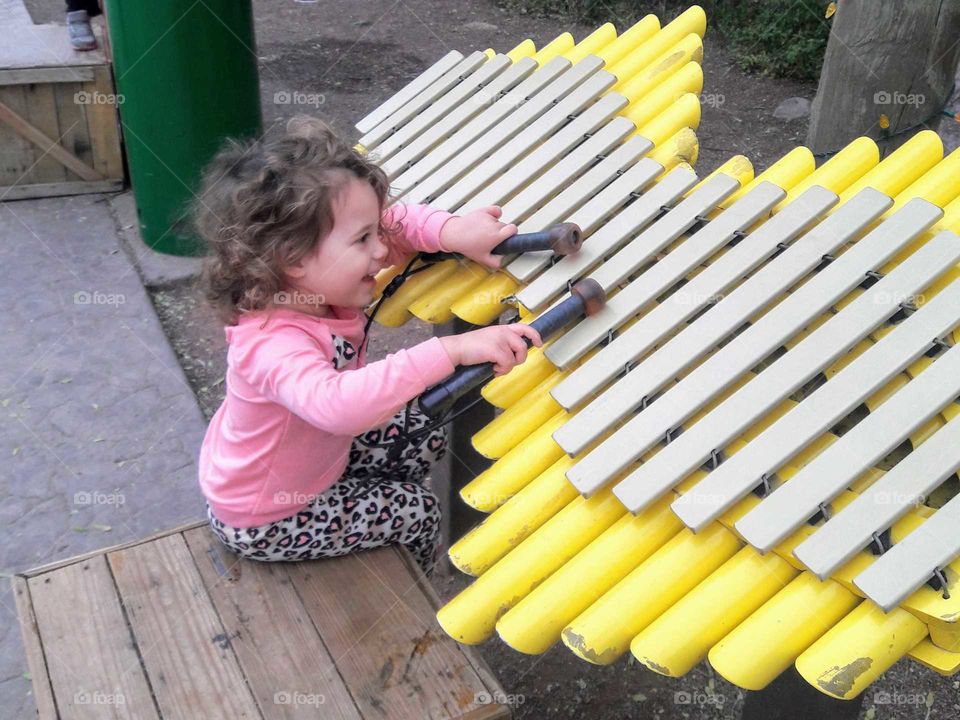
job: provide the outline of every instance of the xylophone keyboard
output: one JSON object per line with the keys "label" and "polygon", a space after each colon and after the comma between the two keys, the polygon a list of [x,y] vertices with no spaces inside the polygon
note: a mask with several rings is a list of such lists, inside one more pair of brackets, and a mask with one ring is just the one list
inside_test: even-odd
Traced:
{"label": "xylophone keyboard", "polygon": [[495,634],[521,653],[543,653],[559,640],[585,661],[608,665],[629,652],[655,672],[680,677],[705,658],[728,680],[747,689],[761,689],[793,663],[812,686],[837,698],[853,698],[906,655],[944,675],[960,670],[959,531],[960,397],[960,150],[946,157],[937,134],[923,131],[881,162],[874,142],[860,137],[818,168],[807,148],[795,148],[757,177],[745,157],[733,157],[705,179],[695,173],[704,15],[695,6],[664,27],[651,15],[620,35],[608,24],[577,44],[566,34],[538,51],[527,41],[508,53],[450,53],[360,123],[362,147],[382,160],[401,199],[462,211],[496,202],[524,233],[561,221],[578,223],[586,238],[580,252],[558,259],[547,251],[517,255],[496,272],[459,260],[444,260],[412,276],[382,304],[377,320],[397,326],[413,316],[436,323],[456,316],[483,325],[514,307],[527,322],[563,302],[574,282],[590,277],[608,294],[606,304],[482,389],[484,398],[504,411],[472,439],[477,450],[496,462],[461,491],[466,503],[491,515],[449,550],[452,563],[477,579],[437,614],[442,628],[462,643],[480,643]]}

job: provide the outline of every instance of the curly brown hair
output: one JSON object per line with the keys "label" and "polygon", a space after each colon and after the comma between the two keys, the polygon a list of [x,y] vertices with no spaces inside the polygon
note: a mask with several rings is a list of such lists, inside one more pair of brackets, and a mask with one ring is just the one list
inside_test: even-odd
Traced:
{"label": "curly brown hair", "polygon": [[[235,324],[240,312],[270,308],[277,293],[286,289],[285,269],[307,257],[329,233],[334,225],[333,206],[340,191],[354,178],[371,183],[383,211],[389,205],[389,182],[384,171],[337,136],[328,125],[314,117],[299,115],[288,121],[285,133],[278,137],[243,141],[228,139],[204,170],[200,191],[190,210],[193,228],[211,253],[205,260],[201,281],[206,297],[226,324]],[[398,228],[380,226],[383,235],[395,234]]]}

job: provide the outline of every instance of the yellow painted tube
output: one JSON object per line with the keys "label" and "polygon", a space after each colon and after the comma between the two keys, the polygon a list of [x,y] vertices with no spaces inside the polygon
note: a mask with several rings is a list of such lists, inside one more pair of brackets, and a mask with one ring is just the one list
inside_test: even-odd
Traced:
{"label": "yellow painted tube", "polygon": [[706,30],[706,16],[702,8],[696,6],[692,6],[663,28],[648,41],[628,55],[607,69],[621,81],[631,78],[661,55],[671,47],[690,33],[695,33],[702,37]]}
{"label": "yellow painted tube", "polygon": [[627,513],[499,619],[496,628],[501,638],[514,649],[527,654],[539,654],[545,652],[560,639],[561,632],[567,625],[681,530],[684,526],[670,508],[671,497],[666,497],[646,508],[638,517]]}
{"label": "yellow painted tube", "polygon": [[939,162],[931,169],[916,180],[894,198],[894,204],[887,212],[892,214],[910,200],[917,197],[922,198],[942,208],[946,207],[960,195],[960,148]]}
{"label": "yellow painted tube", "polygon": [[408,310],[409,305],[425,293],[434,285],[453,275],[457,271],[459,264],[456,260],[445,260],[429,268],[408,277],[396,292],[384,301],[377,312],[376,319],[379,324],[388,327],[397,327],[405,323],[411,316]]}
{"label": "yellow painted tube", "polygon": [[744,548],[636,636],[631,643],[631,652],[643,664],[660,674],[676,677],[684,675],[705,657],[710,648],[796,576],[798,571],[774,553],[760,555],[751,547]]}
{"label": "yellow painted tube", "polygon": [[440,324],[453,320],[453,315],[450,309],[452,302],[466,293],[485,279],[490,271],[478,264],[471,261],[457,261],[459,265],[457,271],[441,280],[431,287],[409,306],[410,313],[426,322],[434,324]]}
{"label": "yellow painted tube", "polygon": [[486,400],[496,407],[505,409],[521,398],[549,376],[558,371],[543,353],[543,348],[532,347],[528,351],[526,360],[522,364],[515,366],[507,373],[493,379],[482,388],[481,393]]}
{"label": "yellow painted tube", "polygon": [[571,48],[562,55],[575,64],[584,58],[589,55],[596,54],[603,48],[616,40],[617,36],[616,28],[613,24],[608,22],[600,26],[589,35]]}
{"label": "yellow painted tube", "polygon": [[492,512],[563,456],[564,452],[552,438],[552,434],[569,419],[569,413],[562,410],[461,489],[460,496],[470,506],[483,512]]}
{"label": "yellow painted tube", "polygon": [[563,409],[548,392],[560,381],[561,373],[553,373],[527,394],[522,403],[515,403],[501,413],[472,437],[472,443],[477,452],[488,458],[500,458],[512,449],[524,439]]}
{"label": "yellow painted tube", "polygon": [[687,197],[701,188],[716,176],[722,173],[738,181],[742,187],[750,182],[754,179],[754,169],[752,164],[749,159],[742,155],[735,155],[727,160],[708,175],[699,181],[685,193],[685,197]]}
{"label": "yellow painted tube", "polygon": [[954,232],[960,232],[960,197],[947,205],[944,209],[944,216],[933,230],[935,231],[950,230]]}
{"label": "yellow painted tube", "polygon": [[871,187],[893,198],[943,159],[943,145],[938,135],[932,131],[922,131],[892,153],[844,191],[840,197],[841,203],[845,202],[865,187]]}
{"label": "yellow painted tube", "polygon": [[488,325],[508,309],[508,305],[503,302],[504,299],[514,294],[521,285],[504,271],[495,271],[489,275],[476,286],[452,303],[450,309],[454,315],[468,322],[478,325]]}
{"label": "yellow painted tube", "polygon": [[486,56],[488,60],[493,58],[497,55],[496,51],[492,48],[488,48],[483,51]]}
{"label": "yellow painted tube", "polygon": [[528,38],[524,40],[505,54],[513,63],[525,57],[534,57],[537,52],[534,41]]}
{"label": "yellow painted tube", "polygon": [[701,110],[698,97],[690,92],[683,95],[655,118],[635,131],[632,135],[639,135],[648,139],[655,145],[659,145],[684,128],[696,129],[699,125],[701,117]]}
{"label": "yellow painted tube", "polygon": [[851,142],[789,191],[786,198],[776,205],[773,212],[778,212],[814,184],[839,194],[843,192],[862,177],[879,163],[879,150],[872,138],[860,137]]}
{"label": "yellow painted tube", "polygon": [[832,580],[821,581],[811,573],[803,572],[708,651],[710,664],[725,678],[740,687],[750,690],[761,690],[792,665],[796,658],[852,610],[862,599]]}
{"label": "yellow painted tube", "polygon": [[718,523],[712,523],[697,535],[686,529],[682,530],[578,616],[561,632],[561,639],[574,654],[594,664],[606,665],[614,662],[628,650],[632,639],[658,617],[736,553],[743,545],[736,535]]}
{"label": "yellow painted tube", "polygon": [[744,184],[728,198],[724,200],[724,206],[730,206],[751,191],[761,182],[769,182],[787,191],[794,187],[812,174],[816,168],[816,162],[812,152],[807,147],[799,146],[788,152],[768,168],[750,181]]}
{"label": "yellow painted tube", "polygon": [[392,279],[401,273],[406,265],[409,261],[409,256],[402,262],[384,269],[379,272],[375,277],[375,282],[374,297],[379,297]]}
{"label": "yellow painted tube", "polygon": [[696,133],[690,127],[684,127],[672,136],[648,153],[647,157],[657,162],[664,167],[664,172],[658,176],[658,180],[681,164],[685,164],[691,166],[695,164],[698,157],[699,145]]}
{"label": "yellow painted tube", "polygon": [[437,612],[437,620],[446,633],[458,641],[467,644],[483,642],[493,634],[497,620],[538,585],[626,513],[623,506],[610,491],[604,491],[588,499],[577,498]]}
{"label": "yellow painted tube", "polygon": [[632,103],[638,102],[640,98],[652,91],[655,87],[673,75],[689,62],[701,63],[703,58],[703,46],[701,36],[691,33],[682,39],[650,64],[628,79],[621,78],[614,91],[624,96]]}
{"label": "yellow painted tube", "polygon": [[610,67],[625,56],[635,51],[640,46],[659,32],[660,28],[660,22],[656,15],[649,14],[622,33],[614,40],[598,50],[594,54],[603,59],[606,67]]}
{"label": "yellow painted tube", "polygon": [[637,101],[632,103],[619,114],[632,121],[638,128],[650,122],[684,94],[689,93],[699,96],[703,87],[703,69],[697,62],[688,62],[675,72],[664,79],[651,90]]}
{"label": "yellow painted tube", "polygon": [[572,34],[568,32],[564,32],[555,38],[536,53],[533,58],[537,63],[541,67],[554,58],[568,52],[575,44]]}
{"label": "yellow painted tube", "polygon": [[481,575],[577,497],[578,493],[564,475],[573,464],[575,459],[565,456],[557,461],[466,534],[449,549],[448,554],[451,561],[459,570],[471,575]]}
{"label": "yellow painted tube", "polygon": [[909,612],[898,608],[886,614],[870,601],[864,601],[796,659],[796,668],[808,683],[825,694],[838,699],[853,699],[927,636],[927,626]]}

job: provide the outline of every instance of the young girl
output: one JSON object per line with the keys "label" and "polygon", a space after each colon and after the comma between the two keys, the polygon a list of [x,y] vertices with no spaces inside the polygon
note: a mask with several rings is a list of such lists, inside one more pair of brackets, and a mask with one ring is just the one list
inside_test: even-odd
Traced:
{"label": "young girl", "polygon": [[340,140],[321,121],[301,116],[288,122],[286,135],[276,139],[228,143],[208,166],[194,214],[196,227],[212,252],[203,274],[206,294],[225,321],[228,345],[225,400],[210,422],[200,453],[199,477],[211,525],[222,542],[244,557],[265,561],[287,561],[334,556],[393,543],[405,544],[427,574],[436,560],[440,513],[437,497],[422,485],[427,471],[446,451],[444,428],[416,435],[398,458],[379,444],[427,425],[427,418],[406,403],[453,372],[456,366],[492,361],[499,375],[526,359],[526,337],[539,347],[537,331],[523,324],[493,326],[455,336],[435,338],[366,365],[363,309],[372,302],[377,272],[406,259],[415,251],[454,251],[493,268],[500,262],[490,249],[516,232],[516,226],[499,223],[500,208],[488,207],[459,217],[424,205],[390,205],[388,181],[381,169]]}

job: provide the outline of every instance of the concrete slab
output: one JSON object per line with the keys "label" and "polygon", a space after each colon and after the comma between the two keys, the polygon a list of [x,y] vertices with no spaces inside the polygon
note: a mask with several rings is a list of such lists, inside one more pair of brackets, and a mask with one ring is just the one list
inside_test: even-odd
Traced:
{"label": "concrete slab", "polygon": [[[81,196],[0,203],[0,294],[3,361],[0,365],[0,458],[0,524],[3,528],[0,571],[7,574],[155,532],[203,516],[203,502],[196,480],[196,459],[206,424],[133,265],[121,248],[107,195]],[[0,594],[0,702],[4,717],[29,717],[33,711],[10,584],[4,580]]]}

